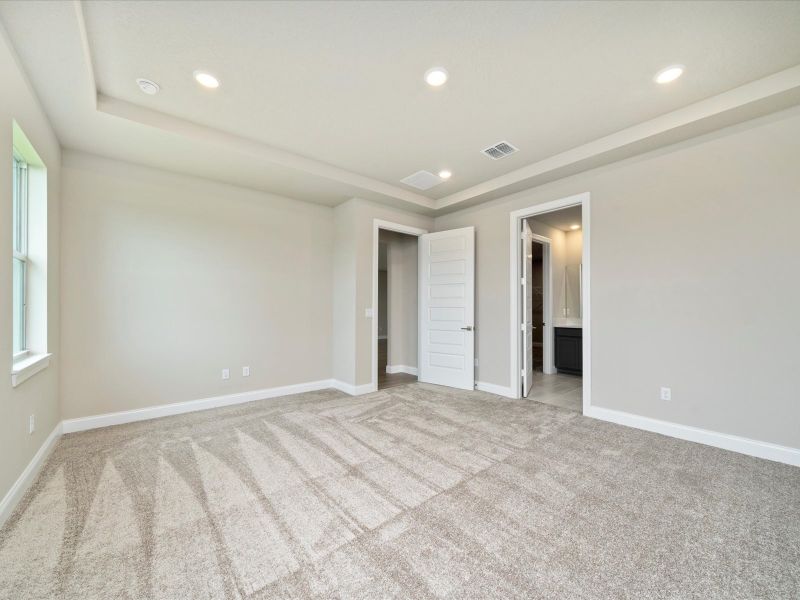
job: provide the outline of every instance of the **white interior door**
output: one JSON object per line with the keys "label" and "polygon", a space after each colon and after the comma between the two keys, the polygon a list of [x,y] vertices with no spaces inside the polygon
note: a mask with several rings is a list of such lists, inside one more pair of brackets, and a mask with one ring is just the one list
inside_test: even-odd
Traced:
{"label": "white interior door", "polygon": [[523,367],[522,371],[523,381],[523,396],[528,397],[533,383],[533,313],[532,309],[533,301],[532,245],[533,241],[529,224],[524,219],[521,240],[522,247],[521,251],[522,263],[520,271],[523,275],[522,280],[522,313],[523,317],[522,324]]}
{"label": "white interior door", "polygon": [[418,381],[470,390],[474,389],[474,227],[457,229],[419,236],[419,351]]}

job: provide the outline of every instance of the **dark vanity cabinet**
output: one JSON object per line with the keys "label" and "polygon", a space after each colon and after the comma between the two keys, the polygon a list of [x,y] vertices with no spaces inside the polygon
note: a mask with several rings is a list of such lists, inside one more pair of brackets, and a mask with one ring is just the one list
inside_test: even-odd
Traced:
{"label": "dark vanity cabinet", "polygon": [[582,375],[582,328],[560,327],[555,327],[554,331],[555,343],[555,366],[558,372],[577,375]]}

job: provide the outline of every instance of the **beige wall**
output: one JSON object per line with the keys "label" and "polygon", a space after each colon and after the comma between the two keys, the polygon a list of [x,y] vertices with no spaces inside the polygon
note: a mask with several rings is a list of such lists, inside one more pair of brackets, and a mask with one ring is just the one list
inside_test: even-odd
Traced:
{"label": "beige wall", "polygon": [[388,274],[386,270],[379,270],[378,297],[378,333],[379,337],[386,337],[388,330],[388,318],[387,314],[388,308]]}
{"label": "beige wall", "polygon": [[[80,154],[65,153],[63,166],[62,347],[64,365],[61,389],[63,418],[72,418],[331,378],[332,295],[331,276],[334,271],[332,209],[244,189]],[[221,380],[221,369],[230,368],[231,380]],[[242,377],[242,366],[251,366],[251,377]]]}
{"label": "beige wall", "polygon": [[574,321],[581,319],[581,294],[580,279],[582,259],[583,239],[583,234],[581,230],[565,232],[565,265],[570,273],[562,272],[564,283],[563,287],[564,301],[562,309],[568,310],[558,313],[561,317]]}
{"label": "beige wall", "polygon": [[[62,356],[59,350],[59,241],[60,149],[57,139],[18,65],[4,30],[0,26],[0,80],[2,84],[0,95],[0,164],[5,165],[0,171],[0,247],[0,278],[3,282],[0,319],[0,360],[4,374],[0,382],[0,500],[4,497],[59,421],[58,382]],[[12,358],[12,230],[11,172],[12,154],[12,120],[16,120],[47,166],[47,323],[47,350],[53,354],[49,367],[12,389],[10,377]],[[36,415],[36,430],[31,436],[28,432],[28,419],[31,414]]]}
{"label": "beige wall", "polygon": [[566,257],[565,261],[567,265],[580,265],[582,261],[582,245],[583,233],[580,229],[575,231],[569,231],[565,232],[565,247]]}
{"label": "beige wall", "polygon": [[387,302],[388,322],[388,341],[387,354],[389,366],[417,366],[418,296],[417,292],[418,284],[418,237],[381,230],[379,239],[386,242],[388,269]]}
{"label": "beige wall", "polygon": [[[800,292],[800,234],[800,107],[691,141],[436,219],[436,230],[472,225],[476,227],[477,274],[478,380],[509,386],[509,211],[587,191],[591,193],[592,403],[596,406],[800,448],[800,404],[797,384]],[[672,402],[659,401],[659,386],[672,387]]]}
{"label": "beige wall", "polygon": [[354,198],[334,208],[337,236],[336,257],[341,279],[334,279],[334,298],[340,298],[334,305],[334,377],[346,384],[364,386],[372,382],[372,320],[365,316],[365,310],[373,305],[373,227],[375,218],[431,231],[433,227],[433,219],[424,215],[414,214]]}
{"label": "beige wall", "polygon": [[357,313],[356,294],[356,263],[357,241],[351,229],[356,219],[356,202],[351,200],[334,208],[334,231],[335,235],[333,252],[334,262],[330,283],[333,293],[332,313],[333,329],[332,349],[333,371],[333,378],[347,384],[354,385],[356,374],[356,341],[355,334]]}

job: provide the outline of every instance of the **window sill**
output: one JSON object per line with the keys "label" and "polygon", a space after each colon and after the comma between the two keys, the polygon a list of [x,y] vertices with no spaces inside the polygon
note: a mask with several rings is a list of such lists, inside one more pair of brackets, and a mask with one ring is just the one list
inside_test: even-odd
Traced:
{"label": "window sill", "polygon": [[11,379],[12,387],[16,387],[24,381],[46,368],[49,364],[51,354],[38,354],[25,356],[14,362],[11,374]]}

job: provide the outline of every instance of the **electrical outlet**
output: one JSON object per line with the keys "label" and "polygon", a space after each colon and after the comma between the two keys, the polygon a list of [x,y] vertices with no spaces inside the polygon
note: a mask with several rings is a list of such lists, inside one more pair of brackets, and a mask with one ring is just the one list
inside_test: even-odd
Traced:
{"label": "electrical outlet", "polygon": [[230,379],[230,370],[226,368],[222,370],[222,378],[223,380],[227,380]]}
{"label": "electrical outlet", "polygon": [[245,377],[249,377],[250,375],[250,367],[248,366],[244,366],[242,369],[242,376]]}
{"label": "electrical outlet", "polygon": [[35,431],[35,416],[36,415],[32,414],[29,417],[29,434],[33,434]]}
{"label": "electrical outlet", "polygon": [[660,399],[664,401],[671,401],[671,388],[665,387],[661,387],[660,390]]}

